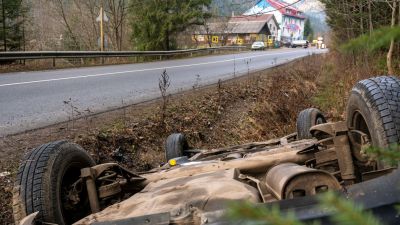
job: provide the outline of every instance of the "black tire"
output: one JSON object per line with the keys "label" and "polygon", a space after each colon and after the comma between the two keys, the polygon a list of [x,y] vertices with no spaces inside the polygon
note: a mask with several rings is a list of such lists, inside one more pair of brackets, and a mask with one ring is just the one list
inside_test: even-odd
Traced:
{"label": "black tire", "polygon": [[83,189],[80,196],[80,202],[72,208],[65,204],[65,188],[80,178],[80,169],[94,166],[95,162],[80,146],[66,141],[58,141],[42,145],[28,153],[20,165],[13,191],[13,210],[15,222],[17,225],[21,219],[30,214],[35,212],[39,212],[37,220],[43,222],[59,224],[60,225],[71,224],[91,213],[87,197],[87,192],[83,184]]}
{"label": "black tire", "polygon": [[185,150],[188,150],[189,146],[185,136],[183,134],[179,133],[174,133],[169,136],[166,141],[165,152],[167,161],[174,158],[185,156]]}
{"label": "black tire", "polygon": [[321,111],[315,108],[307,108],[299,113],[297,120],[296,126],[297,128],[297,139],[300,140],[305,139],[309,139],[313,138],[310,132],[310,128],[316,125],[326,123],[326,120],[324,116]]}
{"label": "black tire", "polygon": [[[358,130],[368,135],[372,145],[376,147],[385,148],[392,144],[399,143],[400,141],[400,79],[394,77],[383,76],[359,81],[352,90],[348,101],[347,110],[347,118],[348,128]],[[382,168],[383,165],[378,165],[378,168]]]}

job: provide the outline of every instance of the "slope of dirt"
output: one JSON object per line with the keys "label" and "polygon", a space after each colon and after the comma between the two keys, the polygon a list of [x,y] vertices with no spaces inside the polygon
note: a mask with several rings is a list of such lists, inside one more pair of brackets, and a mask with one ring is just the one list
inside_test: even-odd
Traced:
{"label": "slope of dirt", "polygon": [[12,224],[11,197],[10,192],[13,180],[19,161],[23,154],[32,148],[44,143],[61,139],[66,139],[76,142],[89,151],[98,164],[115,160],[136,171],[143,171],[156,167],[165,162],[163,148],[166,137],[170,134],[176,132],[185,133],[192,147],[206,149],[249,142],[265,140],[281,136],[295,131],[295,122],[298,112],[305,108],[313,106],[312,100],[317,92],[317,82],[324,69],[323,65],[324,59],[320,56],[312,56],[305,59],[277,68],[257,73],[215,85],[170,97],[167,103],[166,118],[162,119],[161,100],[133,106],[107,113],[96,115],[30,132],[5,138],[0,141],[0,173],[4,171],[12,173],[10,175],[0,176],[0,218],[1,224]]}

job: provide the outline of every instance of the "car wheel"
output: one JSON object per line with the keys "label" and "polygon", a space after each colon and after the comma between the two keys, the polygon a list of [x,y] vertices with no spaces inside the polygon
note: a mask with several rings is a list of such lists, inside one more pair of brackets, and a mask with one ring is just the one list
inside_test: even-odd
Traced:
{"label": "car wheel", "polygon": [[78,202],[71,202],[67,195],[72,184],[80,178],[80,169],[96,165],[93,159],[78,145],[64,141],[58,141],[42,145],[28,153],[20,165],[13,191],[13,212],[16,225],[26,216],[32,213],[39,212],[36,220],[46,223],[50,223],[62,225],[66,224],[70,224],[90,214],[90,207],[85,186],[81,185],[81,189]]}
{"label": "car wheel", "polygon": [[326,123],[326,120],[321,111],[315,108],[309,108],[300,112],[297,118],[297,124],[296,122],[297,132],[297,139],[300,140],[305,139],[309,139],[313,138],[310,132],[311,127],[315,126],[316,125]]}
{"label": "car wheel", "polygon": [[[394,77],[382,76],[378,77],[359,81],[352,90],[347,105],[347,121],[349,129],[361,131],[367,135],[372,145],[376,147],[385,148],[389,147],[392,144],[398,144],[400,141],[400,79]],[[382,162],[378,162],[377,168],[380,169],[385,167]]]}
{"label": "car wheel", "polygon": [[188,143],[185,136],[183,134],[179,133],[174,133],[169,136],[166,141],[165,152],[167,161],[169,161],[171,159],[181,157],[185,155],[185,150],[188,150],[189,148]]}

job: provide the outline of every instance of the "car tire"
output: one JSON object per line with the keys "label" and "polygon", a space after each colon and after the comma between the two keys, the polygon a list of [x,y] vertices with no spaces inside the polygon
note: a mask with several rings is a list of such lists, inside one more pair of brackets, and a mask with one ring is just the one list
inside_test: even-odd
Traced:
{"label": "car tire", "polygon": [[309,139],[313,138],[313,137],[310,132],[311,127],[315,126],[316,125],[326,123],[326,120],[324,116],[321,111],[315,108],[307,108],[299,113],[297,119],[296,125],[297,129],[297,139],[300,140],[305,139]]}
{"label": "car tire", "polygon": [[186,155],[184,151],[189,149],[188,143],[185,136],[183,134],[179,133],[175,133],[173,134],[172,134],[167,138],[165,148],[165,152],[167,161],[169,161],[171,159],[181,157]]}
{"label": "car tire", "polygon": [[87,192],[84,186],[79,196],[80,200],[78,204],[71,208],[67,207],[72,205],[65,204],[66,188],[80,178],[80,169],[94,166],[95,162],[80,146],[66,141],[58,141],[45,144],[33,150],[26,155],[23,161],[20,165],[13,190],[13,212],[16,225],[26,216],[32,213],[39,212],[37,220],[42,222],[62,225],[66,224],[70,224],[90,214],[90,207],[87,196]]}
{"label": "car tire", "polygon": [[[346,113],[347,115],[347,122],[349,129],[358,130],[364,133],[368,136],[373,147],[386,148],[393,144],[400,143],[400,79],[389,76],[383,76],[359,81],[352,90],[348,101]],[[378,169],[386,167],[380,162],[378,162]]]}

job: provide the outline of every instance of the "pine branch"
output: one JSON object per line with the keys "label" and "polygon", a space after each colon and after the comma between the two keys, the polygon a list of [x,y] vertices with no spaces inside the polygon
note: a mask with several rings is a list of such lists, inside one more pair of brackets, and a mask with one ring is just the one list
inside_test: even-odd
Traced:
{"label": "pine branch", "polygon": [[400,161],[400,147],[398,144],[394,144],[384,149],[381,148],[371,147],[367,149],[366,148],[366,152],[373,155],[378,159],[386,162],[393,166],[397,166]]}
{"label": "pine branch", "polygon": [[364,211],[362,207],[358,205],[356,205],[350,201],[342,198],[331,192],[328,192],[320,197],[321,204],[322,206],[330,209],[335,213],[331,220],[337,224],[344,225],[381,225],[378,219],[373,216],[372,213]]}
{"label": "pine branch", "polygon": [[292,213],[286,214],[281,214],[281,213],[278,207],[269,208],[258,206],[251,203],[245,203],[241,202],[239,203],[233,203],[230,208],[227,214],[228,218],[229,218],[235,221],[239,220],[241,225],[242,224],[248,225],[253,224],[278,225],[305,225],[298,221]]}

